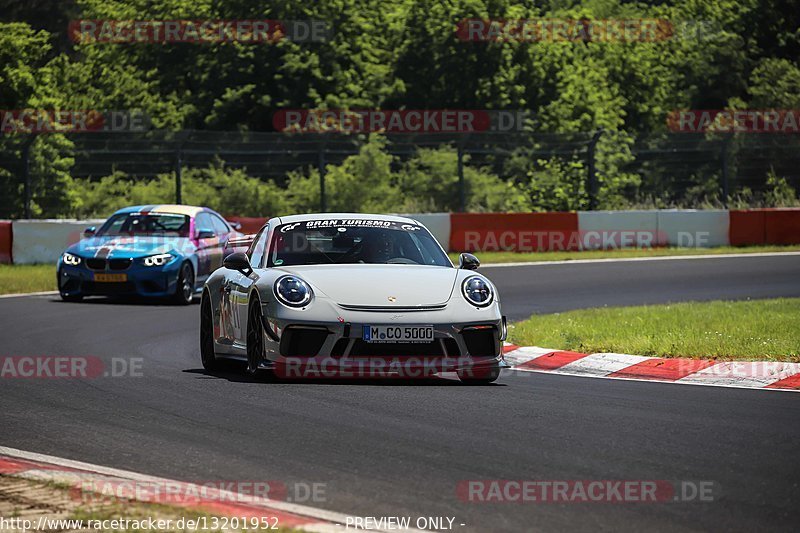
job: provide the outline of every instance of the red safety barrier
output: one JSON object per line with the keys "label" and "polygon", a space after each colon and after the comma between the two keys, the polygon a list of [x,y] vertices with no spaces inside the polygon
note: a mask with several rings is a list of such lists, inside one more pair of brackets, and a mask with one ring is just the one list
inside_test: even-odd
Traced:
{"label": "red safety barrier", "polygon": [[13,234],[11,221],[0,221],[0,264],[8,264],[12,263],[12,242]]}
{"label": "red safety barrier", "polygon": [[765,226],[766,244],[779,244],[783,245],[794,244],[800,244],[800,209],[771,209],[765,210]]}
{"label": "red safety barrier", "polygon": [[729,213],[729,241],[732,246],[761,245],[766,244],[765,215],[765,210],[731,210]]}
{"label": "red safety barrier", "polygon": [[268,219],[265,217],[251,217],[229,216],[223,217],[230,222],[239,222],[242,226],[239,231],[245,234],[252,234],[258,232]]}
{"label": "red safety barrier", "polygon": [[578,213],[510,213],[506,214],[488,213],[456,213],[451,215],[450,250],[471,252],[486,251],[512,251],[517,252],[579,250],[581,246],[578,228]]}

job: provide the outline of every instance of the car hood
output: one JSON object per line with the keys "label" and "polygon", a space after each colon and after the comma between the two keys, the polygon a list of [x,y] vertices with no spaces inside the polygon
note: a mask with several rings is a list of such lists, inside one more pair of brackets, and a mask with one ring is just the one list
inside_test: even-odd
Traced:
{"label": "car hood", "polygon": [[134,258],[173,251],[184,254],[194,250],[194,246],[190,239],[181,237],[156,237],[138,236],[134,237],[112,236],[103,236],[84,239],[68,248],[67,252],[84,257],[93,257],[98,256],[118,258]]}
{"label": "car hood", "polygon": [[281,267],[280,270],[299,276],[311,285],[313,290],[320,291],[338,304],[376,307],[437,305],[446,303],[450,298],[458,272],[456,268],[418,265],[407,265],[359,264],[357,265],[325,265]]}

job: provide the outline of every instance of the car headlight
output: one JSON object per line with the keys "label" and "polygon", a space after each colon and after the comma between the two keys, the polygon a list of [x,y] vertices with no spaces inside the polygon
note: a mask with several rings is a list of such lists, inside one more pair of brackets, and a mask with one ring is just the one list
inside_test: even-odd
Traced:
{"label": "car headlight", "polygon": [[484,307],[489,305],[493,300],[494,296],[492,288],[486,280],[479,276],[470,276],[463,281],[462,288],[462,294],[469,303],[479,307]]}
{"label": "car headlight", "polygon": [[173,258],[172,254],[166,253],[145,257],[143,262],[145,266],[162,266],[166,264]]}
{"label": "car headlight", "polygon": [[300,278],[292,275],[286,275],[277,279],[274,286],[274,293],[278,300],[285,305],[296,308],[305,306],[309,304],[313,295],[311,288]]}
{"label": "car headlight", "polygon": [[75,266],[80,264],[81,260],[81,258],[72,254],[64,252],[63,257],[63,261],[65,264]]}

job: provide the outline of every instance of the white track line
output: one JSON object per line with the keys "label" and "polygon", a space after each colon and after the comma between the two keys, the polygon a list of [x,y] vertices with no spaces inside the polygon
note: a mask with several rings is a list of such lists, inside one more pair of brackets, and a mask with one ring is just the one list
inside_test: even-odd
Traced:
{"label": "white track line", "polygon": [[[39,462],[52,464],[67,468],[81,470],[124,479],[156,484],[178,483],[188,485],[193,483],[174,480],[88,463],[6,447],[0,445],[0,455],[4,455]],[[326,521],[333,524],[313,524],[313,531],[336,530],[341,530],[345,528],[347,516],[355,516],[293,503],[265,499],[262,506],[297,515]],[[229,501],[235,501],[236,494],[221,489],[218,494]],[[58,471],[36,471],[38,477],[53,477]],[[302,529],[307,529],[303,526],[298,527]],[[413,529],[407,531],[418,531]]]}
{"label": "white track line", "polygon": [[582,264],[607,263],[632,262],[661,261],[676,260],[700,260],[719,259],[742,258],[772,257],[787,256],[800,256],[800,251],[796,252],[774,252],[752,253],[720,254],[686,255],[643,257],[588,259],[561,260],[555,261],[516,262],[502,263],[489,263],[481,265],[481,269],[488,268],[555,265]]}
{"label": "white track line", "polygon": [[0,299],[10,298],[25,297],[40,296],[44,296],[59,295],[58,291],[45,291],[41,292],[19,293],[0,295]]}

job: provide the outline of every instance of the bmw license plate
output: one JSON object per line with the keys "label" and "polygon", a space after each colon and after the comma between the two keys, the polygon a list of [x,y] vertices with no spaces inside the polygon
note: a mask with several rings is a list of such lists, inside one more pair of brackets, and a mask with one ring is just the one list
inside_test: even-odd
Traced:
{"label": "bmw license plate", "polygon": [[127,274],[110,274],[94,273],[94,282],[127,282]]}
{"label": "bmw license plate", "polygon": [[434,330],[433,325],[411,326],[371,325],[365,325],[363,328],[363,341],[371,343],[426,343],[433,342],[434,338]]}

